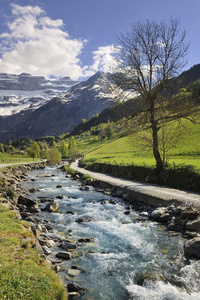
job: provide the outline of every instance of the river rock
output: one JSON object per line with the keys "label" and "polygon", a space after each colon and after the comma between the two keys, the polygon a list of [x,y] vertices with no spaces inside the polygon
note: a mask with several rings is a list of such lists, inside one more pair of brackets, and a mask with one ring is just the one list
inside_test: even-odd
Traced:
{"label": "river rock", "polygon": [[28,190],[30,193],[35,193],[39,191],[37,188],[32,188]]}
{"label": "river rock", "polygon": [[197,211],[191,210],[184,210],[182,211],[181,211],[180,215],[180,219],[191,219],[189,220],[196,218],[197,214],[198,214]]}
{"label": "river rock", "polygon": [[187,257],[200,259],[200,237],[195,237],[197,238],[194,238],[185,242],[184,249],[185,256]]}
{"label": "river rock", "polygon": [[60,185],[57,185],[56,188],[62,188],[64,186]]}
{"label": "river rock", "polygon": [[153,282],[158,281],[164,281],[164,277],[160,274],[159,274],[152,272],[148,272],[140,275],[139,276],[137,280],[137,285],[143,286],[142,285],[146,282],[144,281],[149,281]]}
{"label": "river rock", "polygon": [[24,205],[28,207],[34,206],[34,205],[38,203],[36,201],[31,199],[25,196],[21,195],[18,197],[18,204],[20,204]]}
{"label": "river rock", "polygon": [[81,297],[79,293],[77,292],[69,292],[68,295],[69,300],[76,300],[81,299]]}
{"label": "river rock", "polygon": [[73,277],[77,277],[81,272],[80,270],[74,269],[68,269],[67,273],[69,273],[67,274]]}
{"label": "river rock", "polygon": [[199,218],[191,221],[188,221],[186,224],[186,229],[190,230],[194,230],[200,232],[200,216]]}
{"label": "river rock", "polygon": [[85,223],[90,222],[95,220],[92,218],[93,217],[88,216],[83,216],[78,218],[74,221],[78,223],[82,223],[87,222]]}
{"label": "river rock", "polygon": [[49,212],[56,212],[58,210],[59,206],[59,205],[58,201],[54,200],[53,200],[46,205],[45,210],[47,210]]}
{"label": "river rock", "polygon": [[46,246],[44,246],[46,245],[42,246],[43,251],[45,255],[50,255],[51,254],[51,250]]}
{"label": "river rock", "polygon": [[154,220],[159,221],[161,216],[164,214],[165,214],[166,210],[166,208],[164,207],[158,207],[160,208],[156,208],[153,212],[152,210],[151,216]]}
{"label": "river rock", "polygon": [[69,250],[73,251],[71,250],[76,250],[77,246],[77,245],[72,243],[66,242],[62,242],[61,244],[61,248],[67,251]]}
{"label": "river rock", "polygon": [[89,243],[94,241],[94,238],[89,237],[86,237],[78,239],[78,242],[83,243]]}
{"label": "river rock", "polygon": [[56,233],[44,233],[43,236],[49,239],[51,239],[55,242],[60,241],[62,240],[62,236]]}
{"label": "river rock", "polygon": [[84,191],[94,191],[94,188],[91,186],[83,186],[79,188],[81,189],[79,190]]}
{"label": "river rock", "polygon": [[37,175],[37,177],[42,178],[48,177],[52,177],[52,175],[51,174],[41,173]]}
{"label": "river rock", "polygon": [[69,293],[75,292],[84,291],[87,289],[81,286],[75,282],[71,282],[73,283],[69,283],[68,282],[67,287]]}
{"label": "river rock", "polygon": [[60,251],[62,252],[58,252],[56,255],[57,258],[62,258],[60,259],[68,260],[72,259],[72,257],[71,253],[64,251]]}

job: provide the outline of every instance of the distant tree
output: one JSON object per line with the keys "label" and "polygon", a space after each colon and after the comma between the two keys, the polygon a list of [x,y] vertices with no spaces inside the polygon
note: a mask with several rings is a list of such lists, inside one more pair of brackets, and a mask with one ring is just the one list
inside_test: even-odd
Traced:
{"label": "distant tree", "polygon": [[34,140],[31,147],[28,147],[27,152],[30,157],[34,159],[33,160],[37,157],[40,157],[40,152],[41,150],[39,144],[35,141]]}
{"label": "distant tree", "polygon": [[158,133],[164,119],[170,115],[176,117],[181,117],[180,114],[174,114],[170,109],[169,101],[163,100],[162,92],[170,82],[171,78],[178,74],[185,65],[184,57],[186,56],[188,50],[189,44],[185,43],[186,31],[181,31],[178,20],[171,18],[168,22],[164,21],[157,22],[148,20],[145,23],[139,22],[133,25],[131,31],[119,37],[120,48],[119,59],[119,67],[117,71],[113,76],[113,80],[120,89],[127,92],[135,92],[140,96],[144,103],[143,114],[143,119],[145,119],[145,124],[149,124],[151,130],[153,154],[156,162],[157,169],[162,170],[164,166],[162,158],[159,149],[159,140]]}
{"label": "distant tree", "polygon": [[113,134],[113,130],[110,123],[109,123],[105,129],[105,133],[108,140],[109,139],[111,138]]}
{"label": "distant tree", "polygon": [[70,137],[69,141],[68,150],[68,155],[70,160],[75,160],[76,158],[78,153],[77,148],[76,142],[74,137],[72,137],[74,136]]}
{"label": "distant tree", "polygon": [[59,150],[57,148],[51,147],[48,152],[48,156],[47,158],[48,162],[52,165],[55,165],[61,163],[61,154]]}
{"label": "distant tree", "polygon": [[68,154],[68,147],[67,143],[63,140],[62,139],[61,144],[59,148],[62,156],[62,158],[66,158],[66,157]]}
{"label": "distant tree", "polygon": [[4,146],[1,142],[0,144],[0,152],[3,153],[5,152]]}

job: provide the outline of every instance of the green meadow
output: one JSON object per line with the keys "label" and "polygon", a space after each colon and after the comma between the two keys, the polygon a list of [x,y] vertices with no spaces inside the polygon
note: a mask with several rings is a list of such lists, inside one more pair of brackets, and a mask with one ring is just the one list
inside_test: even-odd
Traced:
{"label": "green meadow", "polygon": [[[84,160],[88,163],[99,162],[103,162],[113,164],[125,165],[146,166],[155,166],[155,161],[153,156],[151,147],[143,143],[141,136],[145,133],[138,132],[110,141],[106,140],[104,144],[100,141],[91,141],[79,143],[81,153],[84,153]],[[200,124],[195,124],[185,119],[183,123],[184,127],[181,134],[181,135],[175,144],[170,146],[172,147],[166,152],[167,161],[168,165],[172,166],[183,165],[191,165],[200,170]],[[150,134],[146,132],[147,137]]]}

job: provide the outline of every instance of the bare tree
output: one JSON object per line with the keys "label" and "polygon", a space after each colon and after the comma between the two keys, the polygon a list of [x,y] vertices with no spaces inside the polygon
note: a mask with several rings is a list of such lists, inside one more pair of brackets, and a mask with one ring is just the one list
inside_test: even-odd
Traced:
{"label": "bare tree", "polygon": [[170,83],[170,79],[179,74],[186,63],[184,60],[188,50],[189,44],[185,42],[186,32],[180,30],[179,20],[171,18],[168,22],[164,21],[158,22],[148,20],[143,23],[139,22],[133,25],[131,31],[119,37],[119,41],[121,49],[119,56],[119,69],[113,76],[114,81],[123,91],[136,92],[144,100],[144,110],[146,113],[146,121],[150,124],[152,139],[152,146],[153,152],[156,162],[157,170],[163,170],[163,161],[159,149],[159,142],[158,133],[160,126],[161,115],[166,117],[165,113],[169,108],[169,104],[164,101],[161,93],[166,87],[166,83]]}

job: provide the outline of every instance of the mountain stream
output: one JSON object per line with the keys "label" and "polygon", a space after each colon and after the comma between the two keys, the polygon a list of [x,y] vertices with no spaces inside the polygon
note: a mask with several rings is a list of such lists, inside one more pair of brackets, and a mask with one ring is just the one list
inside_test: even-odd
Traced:
{"label": "mountain stream", "polygon": [[[27,180],[22,183],[26,189],[35,188],[40,190],[31,196],[35,198],[44,197],[48,199],[56,199],[59,204],[59,211],[55,213],[42,212],[38,215],[44,219],[49,220],[54,230],[67,238],[76,240],[82,237],[93,237],[94,241],[78,245],[77,250],[72,253],[73,259],[61,262],[63,267],[59,273],[66,285],[69,280],[87,288],[87,292],[82,295],[82,299],[105,300],[123,300],[127,299],[144,300],[171,300],[200,299],[200,261],[186,261],[183,256],[184,239],[177,233],[170,234],[162,225],[140,217],[138,213],[132,209],[126,215],[127,205],[121,200],[96,191],[81,191],[79,182],[66,177],[65,173],[55,168],[46,168],[42,170],[30,171]],[[75,277],[66,274],[68,269],[75,265],[82,271]],[[90,217],[90,222],[76,222],[79,217]],[[38,173],[45,173],[52,176],[39,178]],[[60,248],[56,247],[50,256]],[[57,196],[65,196],[61,199],[57,199]],[[63,187],[57,188],[58,184]]]}

